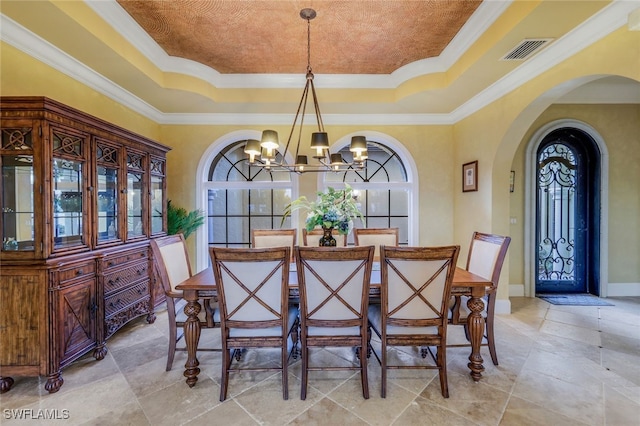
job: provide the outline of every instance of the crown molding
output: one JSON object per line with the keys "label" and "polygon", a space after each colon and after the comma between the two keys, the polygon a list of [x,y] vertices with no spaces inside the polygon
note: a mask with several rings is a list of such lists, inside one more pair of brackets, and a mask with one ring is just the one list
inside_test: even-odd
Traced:
{"label": "crown molding", "polygon": [[[161,71],[188,75],[204,80],[218,88],[298,88],[300,74],[222,74],[207,66],[188,59],[170,56],[163,50],[115,0],[89,1],[85,0],[86,4],[128,41]],[[514,0],[486,1],[481,4],[445,49],[440,56],[421,60],[406,65],[389,74],[384,75],[360,74],[315,74],[317,88],[361,88],[392,89],[411,79],[422,75],[443,72],[458,60],[476,40],[479,35],[483,34]]]}
{"label": "crown molding", "polygon": [[101,75],[50,43],[25,28],[5,15],[0,13],[0,40],[9,44],[28,55],[121,104],[157,122],[162,119],[162,113],[158,110],[115,83]]}
{"label": "crown molding", "polygon": [[[415,125],[454,124],[491,103],[571,56],[628,23],[630,14],[639,8],[637,1],[616,0],[569,33],[551,44],[513,71],[476,95],[449,114],[329,114],[323,117],[324,124],[332,125],[344,124],[375,125]],[[224,125],[291,124],[294,114],[177,114],[163,113],[138,97],[119,86],[4,15],[0,13],[0,39],[25,53],[136,112],[160,124],[207,124]],[[273,84],[285,82],[299,86],[299,75],[273,75]],[[333,83],[330,76],[321,75],[321,80],[327,79],[323,84],[338,84],[342,76],[335,76]],[[207,67],[189,61],[194,68],[205,68],[213,75],[221,75]],[[145,46],[144,49],[153,50],[153,46]],[[89,2],[94,5],[104,2]],[[469,39],[459,43],[470,43]],[[103,3],[116,3],[112,0]],[[357,76],[363,79],[369,76]]]}
{"label": "crown molding", "polygon": [[615,0],[600,11],[532,57],[523,64],[482,91],[451,113],[453,122],[459,121],[472,114],[536,77],[582,50],[595,43],[619,28],[627,24],[629,15],[636,9],[640,8],[639,3],[634,1]]}

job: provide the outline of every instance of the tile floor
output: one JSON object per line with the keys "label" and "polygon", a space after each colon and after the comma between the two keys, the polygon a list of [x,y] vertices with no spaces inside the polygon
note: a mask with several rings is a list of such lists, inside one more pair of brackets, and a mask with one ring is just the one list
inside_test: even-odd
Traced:
{"label": "tile floor", "polygon": [[[501,315],[496,320],[497,346],[500,366],[493,366],[484,347],[485,371],[482,381],[474,383],[467,372],[467,348],[449,348],[448,355],[450,399],[442,398],[436,371],[413,370],[390,371],[387,399],[380,399],[380,367],[373,359],[369,367],[371,399],[365,401],[361,395],[359,374],[350,372],[311,372],[307,400],[299,400],[300,361],[293,362],[290,371],[290,400],[282,401],[279,373],[249,373],[231,376],[228,401],[219,403],[220,354],[209,352],[199,355],[201,372],[196,387],[188,388],[182,375],[186,354],[178,352],[172,371],[165,372],[167,338],[166,311],[159,312],[157,321],[150,325],[141,318],[130,323],[108,341],[109,352],[105,359],[97,362],[88,354],[62,371],[65,383],[59,392],[50,395],[45,391],[43,378],[16,378],[13,390],[0,396],[0,423],[4,425],[61,424],[61,420],[19,420],[12,417],[17,412],[69,414],[63,424],[110,425],[257,425],[427,425],[640,425],[640,297],[608,299],[616,306],[555,306],[538,299],[512,298],[512,315]],[[320,350],[311,354],[314,363],[354,360],[351,350]],[[278,354],[249,350],[242,362],[265,363]],[[203,331],[203,341],[219,341],[219,329]],[[463,336],[459,327],[449,327],[450,340],[458,340]],[[394,354],[409,360],[417,355],[408,350]]]}

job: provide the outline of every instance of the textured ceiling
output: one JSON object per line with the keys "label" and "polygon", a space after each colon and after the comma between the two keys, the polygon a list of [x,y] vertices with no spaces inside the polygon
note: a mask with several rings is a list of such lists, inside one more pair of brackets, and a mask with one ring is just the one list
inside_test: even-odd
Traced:
{"label": "textured ceiling", "polygon": [[[334,1],[324,0],[277,1],[165,0],[92,0],[78,1],[42,0],[0,0],[0,39],[34,57],[157,122],[245,125],[290,125],[305,81],[307,22],[299,17],[300,10],[309,7],[316,9],[317,17],[311,21],[311,60],[325,124],[359,124],[449,123],[468,115],[521,86],[615,30],[627,26],[631,11],[639,10],[638,1],[582,0],[552,0],[532,1],[487,0],[483,1],[441,0]],[[638,82],[630,89],[617,77],[597,78],[584,85],[586,97],[574,92],[564,100],[574,103],[615,102],[637,103],[640,95]],[[534,38],[552,40],[526,59],[506,61],[502,57],[524,40]],[[555,97],[569,89],[563,85],[550,93]],[[22,78],[35,78],[30,70],[21,70]],[[602,82],[601,87],[585,87]]]}
{"label": "textured ceiling", "polygon": [[307,65],[307,23],[300,15],[300,9],[310,7],[317,11],[317,17],[311,20],[311,65],[314,72],[326,74],[389,74],[407,64],[423,59],[439,56],[480,4],[479,0],[440,1],[393,0],[373,1],[288,1],[170,0],[117,0],[133,18],[169,55],[189,59],[207,65],[221,73],[268,73],[283,74],[304,72]]}

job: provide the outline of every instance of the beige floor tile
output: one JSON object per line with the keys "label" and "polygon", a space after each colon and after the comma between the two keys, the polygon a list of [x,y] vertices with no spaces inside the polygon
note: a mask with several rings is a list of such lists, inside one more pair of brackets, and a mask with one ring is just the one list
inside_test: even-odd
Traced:
{"label": "beige floor tile", "polygon": [[175,425],[186,422],[219,405],[219,389],[218,384],[207,378],[198,381],[194,387],[190,388],[183,382],[177,383],[154,392],[138,398],[140,404],[151,424],[155,426],[170,425]]}
{"label": "beige floor tile", "polygon": [[231,426],[254,426],[259,424],[256,420],[233,400],[228,400],[223,403],[185,423],[182,423],[186,426],[199,426],[203,425],[214,426]]}
{"label": "beige floor tile", "polygon": [[422,425],[426,424],[442,426],[467,426],[475,424],[468,419],[446,409],[438,405],[434,404],[430,401],[421,397],[419,397],[412,401],[409,405],[395,421],[393,425]]}
{"label": "beige floor tile", "polygon": [[543,425],[566,426],[572,426],[587,425],[587,424],[571,418],[549,410],[548,408],[513,396],[509,401],[502,419],[500,425],[536,426]]}
{"label": "beige floor tile", "polygon": [[372,425],[389,425],[404,411],[411,401],[415,399],[416,395],[398,386],[390,381],[387,386],[387,394],[385,399],[381,398],[379,388],[370,382],[369,385],[370,399],[363,399],[360,376],[353,377],[328,395],[329,398],[341,406],[354,413],[358,416]]}
{"label": "beige floor tile", "polygon": [[601,386],[599,390],[592,386],[586,386],[567,382],[560,379],[533,370],[525,369],[520,376],[513,391],[513,395],[525,400],[539,405],[570,418],[587,424],[600,425],[604,423],[604,401]]}
{"label": "beige floor tile", "polygon": [[599,347],[602,344],[599,331],[577,326],[576,326],[554,321],[545,321],[541,328],[540,332],[563,338],[569,339]]}
{"label": "beige floor tile", "polygon": [[640,405],[620,393],[616,390],[609,387],[610,386],[604,386],[605,402],[605,425],[618,426],[637,426],[640,422]]}
{"label": "beige floor tile", "polygon": [[[486,425],[497,424],[501,418],[503,410],[506,405],[509,398],[509,393],[501,391],[481,381],[476,383],[468,374],[463,375],[455,374],[449,374],[448,380],[449,386],[449,398],[443,398],[441,394],[439,382],[434,381],[422,392],[420,396],[434,404],[446,409],[478,424]],[[489,411],[486,407],[492,407]]]}
{"label": "beige floor tile", "polygon": [[137,400],[123,406],[91,419],[84,423],[83,426],[138,426],[151,425],[150,421],[149,421]]}
{"label": "beige floor tile", "polygon": [[289,423],[289,425],[319,426],[330,425],[368,425],[365,421],[358,417],[354,414],[327,398],[323,398]]}
{"label": "beige floor tile", "polygon": [[267,425],[283,425],[296,418],[308,409],[323,396],[313,389],[309,389],[305,400],[300,400],[298,390],[300,385],[299,381],[289,379],[289,400],[284,400],[282,394],[281,376],[278,374],[261,382],[238,395],[234,396],[234,400],[262,424]]}
{"label": "beige floor tile", "polygon": [[[168,338],[166,310],[159,310],[155,324],[148,324],[143,316],[131,321],[107,341],[108,353],[102,361],[96,361],[90,352],[62,370],[64,383],[58,393],[50,394],[43,389],[47,377],[14,377],[15,383],[10,392],[0,395],[0,424],[22,426],[61,423],[61,421],[17,420],[15,415],[60,414],[67,409],[70,417],[64,424],[103,425],[210,425],[303,424],[406,425],[421,424],[456,425],[573,425],[640,426],[640,335],[640,298],[610,298],[616,306],[598,307],[555,306],[536,298],[511,298],[513,314],[496,316],[496,330],[499,365],[494,367],[485,346],[481,350],[485,369],[482,379],[476,383],[470,378],[468,366],[469,348],[450,348],[447,352],[450,398],[441,397],[437,370],[389,370],[387,399],[380,398],[380,366],[372,356],[368,365],[370,400],[362,399],[359,371],[332,371],[310,372],[307,400],[300,401],[301,360],[291,360],[289,368],[289,401],[282,400],[280,374],[276,372],[242,372],[231,375],[227,401],[219,403],[221,354],[217,352],[198,352],[201,372],[196,387],[188,388],[183,375],[186,352],[176,352],[173,370],[165,372]],[[311,351],[312,365],[357,365],[352,348],[328,348]],[[248,350],[237,365],[263,366],[280,361],[278,350]],[[410,364],[423,362],[415,348],[392,348],[390,358]],[[220,329],[203,330],[202,344],[220,345]],[[450,327],[450,337],[465,340],[461,327]]]}

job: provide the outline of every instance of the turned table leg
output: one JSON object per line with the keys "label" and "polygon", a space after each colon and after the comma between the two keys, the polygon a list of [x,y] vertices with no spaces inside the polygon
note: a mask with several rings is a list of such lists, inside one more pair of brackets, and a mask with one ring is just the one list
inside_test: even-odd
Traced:
{"label": "turned table leg", "polygon": [[472,294],[472,297],[467,301],[467,305],[471,313],[468,315],[467,324],[472,350],[469,359],[468,367],[471,371],[471,376],[474,381],[479,381],[484,370],[483,361],[480,351],[482,339],[485,327],[485,322],[484,318],[481,314],[484,308],[484,303],[482,297],[484,294],[484,289],[482,289],[482,295]]}
{"label": "turned table leg", "polygon": [[199,362],[197,359],[197,349],[201,331],[201,327],[198,315],[201,310],[201,306],[198,302],[196,291],[184,291],[184,297],[188,304],[184,306],[184,311],[188,318],[184,325],[184,334],[188,357],[185,366],[184,376],[189,387],[195,386],[200,369],[198,368]]}

